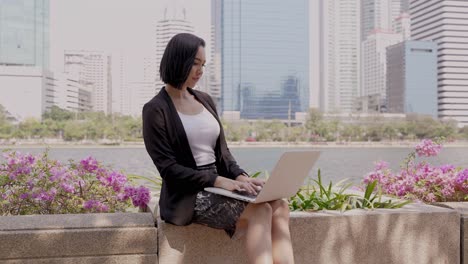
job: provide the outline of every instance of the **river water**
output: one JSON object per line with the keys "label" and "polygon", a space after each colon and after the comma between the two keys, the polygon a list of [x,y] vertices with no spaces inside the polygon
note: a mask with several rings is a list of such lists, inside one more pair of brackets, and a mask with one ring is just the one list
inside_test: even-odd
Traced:
{"label": "river water", "polygon": [[[389,162],[392,169],[397,170],[405,158],[412,149],[404,147],[336,147],[332,148],[322,147],[299,148],[289,147],[231,147],[231,151],[238,162],[247,172],[264,171],[271,171],[282,153],[286,151],[309,150],[321,150],[321,155],[311,172],[310,176],[317,176],[317,169],[321,170],[322,178],[327,181],[331,180],[335,182],[346,178],[357,183],[374,167],[374,162],[381,160]],[[156,169],[143,146],[131,147],[64,147],[50,148],[49,157],[65,162],[70,159],[77,160],[91,156],[116,170],[122,170],[127,173],[149,176],[157,174]],[[468,147],[448,147],[442,149],[441,153],[436,157],[424,159],[433,165],[451,164],[468,169]],[[22,153],[38,154],[44,151],[45,147],[22,147],[14,149]]]}

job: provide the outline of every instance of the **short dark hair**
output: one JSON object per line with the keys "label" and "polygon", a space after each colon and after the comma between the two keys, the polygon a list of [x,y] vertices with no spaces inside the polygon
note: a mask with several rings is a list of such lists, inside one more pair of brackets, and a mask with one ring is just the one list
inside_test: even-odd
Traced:
{"label": "short dark hair", "polygon": [[159,71],[161,79],[164,83],[169,84],[180,89],[188,77],[195,60],[196,55],[200,46],[205,48],[205,41],[202,39],[192,34],[186,33],[180,33],[171,38],[166,47],[161,61]]}

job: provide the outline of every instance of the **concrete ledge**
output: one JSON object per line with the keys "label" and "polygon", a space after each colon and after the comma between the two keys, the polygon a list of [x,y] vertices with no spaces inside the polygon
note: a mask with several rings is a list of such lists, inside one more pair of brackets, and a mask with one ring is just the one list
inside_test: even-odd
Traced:
{"label": "concrete ledge", "polygon": [[[460,241],[460,216],[455,210],[420,204],[412,204],[400,209],[353,210],[342,213],[333,211],[328,211],[313,213],[303,213],[295,212],[291,214],[290,226],[296,263],[340,264],[355,263],[377,263],[381,264],[390,263],[426,264],[431,263],[459,263],[460,257],[459,249]],[[247,263],[242,241],[231,241],[223,230],[216,230],[195,224],[185,227],[174,226],[160,221],[158,224],[159,264],[188,263]]]}
{"label": "concrete ledge", "polygon": [[125,263],[152,264],[158,264],[157,259],[157,255],[153,254],[151,255],[120,255],[116,256],[84,257],[49,258],[39,259],[30,259],[10,260],[0,261],[0,263],[5,264],[121,264]]}
{"label": "concrete ledge", "polygon": [[448,208],[451,208],[455,210],[460,213],[461,218],[460,220],[461,224],[460,237],[460,255],[461,253],[460,263],[467,264],[468,264],[468,202],[446,202],[444,203],[437,203],[436,205]]}
{"label": "concrete ledge", "polygon": [[2,245],[0,249],[0,262],[17,263],[54,263],[78,263],[79,259],[89,261],[79,263],[150,263],[157,263],[157,234],[152,213],[110,213],[107,214],[45,215],[15,216],[6,216],[0,217],[0,239]]}
{"label": "concrete ledge", "polygon": [[60,229],[70,229],[101,228],[105,228],[110,227],[114,228],[121,227],[154,227],[152,213],[113,213],[109,214],[105,213],[96,213],[92,214],[73,214],[51,215],[34,215],[12,216],[0,216],[0,231],[27,230]]}

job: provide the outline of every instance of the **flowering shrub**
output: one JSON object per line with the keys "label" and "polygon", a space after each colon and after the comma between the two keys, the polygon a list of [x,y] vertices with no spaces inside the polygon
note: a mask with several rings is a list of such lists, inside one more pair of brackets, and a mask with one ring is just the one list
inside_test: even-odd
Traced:
{"label": "flowering shrub", "polygon": [[0,215],[47,214],[106,212],[123,212],[133,204],[136,207],[145,208],[150,199],[149,190],[143,186],[137,187],[132,186],[124,174],[107,169],[91,156],[76,163],[71,160],[67,166],[56,160],[49,159],[46,151],[42,156],[24,155],[18,152],[8,152],[4,154],[5,161],[0,166]]}
{"label": "flowering shrub", "polygon": [[419,200],[427,203],[446,201],[461,201],[468,200],[468,169],[457,168],[450,164],[439,166],[433,166],[425,161],[415,162],[416,156],[421,157],[430,157],[439,155],[442,145],[429,139],[425,139],[415,147],[415,151],[411,152],[406,159],[400,171],[395,173],[388,168],[388,163],[383,161],[375,163],[375,170],[366,175],[363,181],[365,184],[377,180],[379,186],[384,193],[412,200]]}

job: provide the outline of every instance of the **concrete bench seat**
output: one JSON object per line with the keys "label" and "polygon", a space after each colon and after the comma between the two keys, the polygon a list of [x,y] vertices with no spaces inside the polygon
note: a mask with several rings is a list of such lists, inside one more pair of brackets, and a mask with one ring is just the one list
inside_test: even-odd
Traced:
{"label": "concrete bench seat", "polygon": [[[184,227],[167,224],[150,212],[144,213],[87,214],[69,215],[0,216],[0,264],[24,263],[29,264],[123,263],[131,264],[224,263],[247,263],[242,240],[230,240],[223,230],[218,230],[194,224]],[[292,212],[290,224],[296,263],[340,264],[363,263],[375,264],[398,263],[424,264],[431,263],[460,263],[460,252],[465,252],[461,243],[461,219],[466,219],[466,212],[460,204],[451,205],[453,209],[421,204],[411,204],[399,209],[353,210],[342,213],[337,211],[303,212]]]}
{"label": "concrete bench seat", "polygon": [[[353,210],[342,213],[334,211],[324,211],[308,213],[302,212],[292,212],[290,222],[291,232],[296,264],[333,264],[362,263],[397,264],[460,263],[460,216],[456,211],[440,207],[421,204],[411,204],[399,209]],[[247,263],[242,240],[232,241],[223,230],[217,230],[195,224],[184,227],[171,225],[158,220],[159,264],[190,263],[211,263],[236,264]]]}
{"label": "concrete bench seat", "polygon": [[108,214],[80,214],[48,215],[0,216],[0,263],[4,264],[21,263],[56,263],[64,264],[87,263],[130,263],[151,264],[158,263],[157,248],[157,231],[152,213],[110,213]]}
{"label": "concrete bench seat", "polygon": [[468,264],[468,202],[447,202],[443,203],[439,203],[435,205],[437,205],[456,210],[460,215],[460,225],[461,229],[460,232],[461,242],[460,240],[461,246],[460,244],[461,252],[461,263],[466,264]]}

